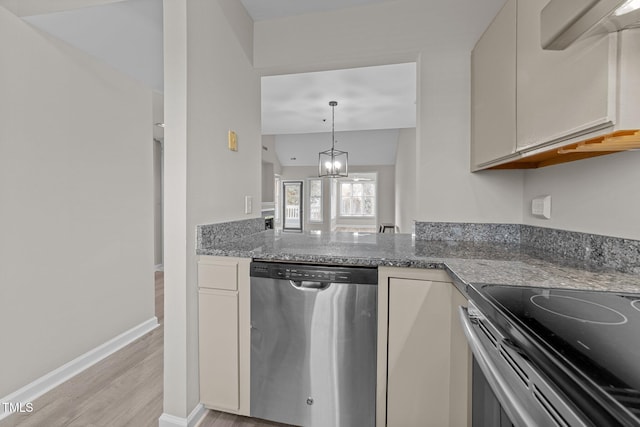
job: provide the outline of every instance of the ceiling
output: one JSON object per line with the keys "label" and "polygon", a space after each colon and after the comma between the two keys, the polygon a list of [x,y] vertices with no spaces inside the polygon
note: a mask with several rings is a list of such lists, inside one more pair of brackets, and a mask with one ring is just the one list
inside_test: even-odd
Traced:
{"label": "ceiling", "polygon": [[320,72],[262,77],[262,133],[266,135],[295,134],[331,131],[332,113],[329,101],[338,101],[335,111],[335,130],[340,131],[410,128],[416,126],[416,63],[409,63]]}
{"label": "ceiling", "polygon": [[396,0],[298,0],[240,0],[250,14],[254,21],[272,19],[311,13],[322,12],[333,10],[384,2],[394,1]]}
{"label": "ceiling", "polygon": [[[92,6],[23,17],[23,19],[38,28],[98,58],[156,91],[163,92],[163,27],[162,0],[127,0]],[[93,4],[98,0],[84,0]],[[34,11],[40,9],[29,9]],[[74,4],[79,4],[78,0]]]}

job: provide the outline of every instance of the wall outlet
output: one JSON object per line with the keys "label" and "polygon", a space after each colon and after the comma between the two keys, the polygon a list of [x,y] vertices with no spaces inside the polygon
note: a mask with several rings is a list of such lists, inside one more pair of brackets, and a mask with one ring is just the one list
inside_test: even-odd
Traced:
{"label": "wall outlet", "polygon": [[537,197],[532,200],[532,206],[531,211],[533,216],[540,218],[547,219],[551,219],[551,196],[549,195]]}
{"label": "wall outlet", "polygon": [[252,196],[245,196],[245,214],[251,214],[252,212]]}

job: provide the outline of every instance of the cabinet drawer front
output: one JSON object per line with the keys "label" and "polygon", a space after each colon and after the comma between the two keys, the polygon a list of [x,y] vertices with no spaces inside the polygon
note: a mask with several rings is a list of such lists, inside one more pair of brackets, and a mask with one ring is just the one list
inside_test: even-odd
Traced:
{"label": "cabinet drawer front", "polygon": [[238,261],[227,261],[217,260],[214,262],[201,261],[198,262],[198,286],[202,288],[206,288],[237,291],[238,273]]}

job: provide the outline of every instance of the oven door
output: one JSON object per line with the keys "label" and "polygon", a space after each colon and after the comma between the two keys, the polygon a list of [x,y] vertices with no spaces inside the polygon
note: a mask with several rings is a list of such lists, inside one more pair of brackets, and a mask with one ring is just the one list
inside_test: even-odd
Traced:
{"label": "oven door", "polygon": [[472,427],[492,426],[499,427],[513,427],[514,425],[497,398],[478,363],[474,356],[472,367]]}
{"label": "oven door", "polygon": [[[589,425],[582,421],[558,392],[556,392],[547,379],[531,364],[521,350],[498,331],[470,301],[468,309],[460,306],[460,318],[471,349],[474,356],[473,393],[473,427],[515,426],[519,427],[542,426],[580,427]],[[488,387],[493,393],[487,398],[482,394]],[[491,396],[495,396],[495,402]]]}

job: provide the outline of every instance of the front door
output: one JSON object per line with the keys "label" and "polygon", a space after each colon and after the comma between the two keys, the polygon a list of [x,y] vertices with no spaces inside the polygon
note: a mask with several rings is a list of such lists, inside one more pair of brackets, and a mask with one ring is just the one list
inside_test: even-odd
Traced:
{"label": "front door", "polygon": [[283,229],[291,231],[302,231],[303,227],[303,181],[285,181],[283,184]]}

